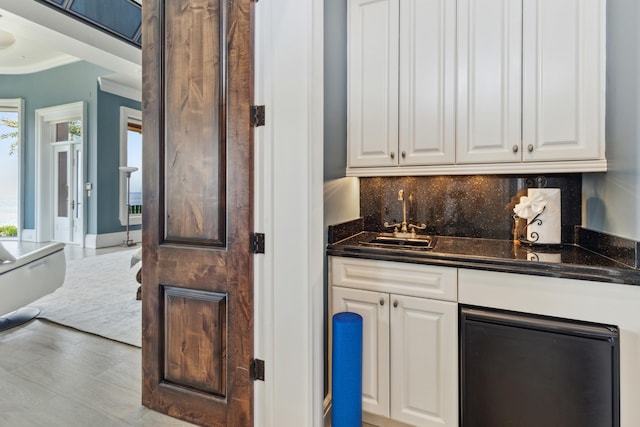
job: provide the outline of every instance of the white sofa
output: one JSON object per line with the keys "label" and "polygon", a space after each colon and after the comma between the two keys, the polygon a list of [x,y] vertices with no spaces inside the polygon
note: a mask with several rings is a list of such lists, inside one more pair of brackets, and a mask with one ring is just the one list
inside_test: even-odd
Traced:
{"label": "white sofa", "polygon": [[19,313],[24,306],[52,292],[63,284],[66,272],[66,260],[64,250],[64,244],[55,242],[17,255],[7,250],[0,243],[0,315],[6,315],[0,318],[0,330],[16,326],[15,317],[36,316],[38,311],[29,310],[23,313]]}

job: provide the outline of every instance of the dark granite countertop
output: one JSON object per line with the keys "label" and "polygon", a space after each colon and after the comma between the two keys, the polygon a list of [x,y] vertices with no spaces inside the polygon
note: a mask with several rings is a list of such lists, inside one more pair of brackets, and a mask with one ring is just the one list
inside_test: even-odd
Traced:
{"label": "dark granite countertop", "polygon": [[364,231],[330,244],[327,248],[327,255],[391,261],[427,264],[462,268],[585,280],[634,285],[640,285],[640,270],[631,267],[612,259],[574,244],[565,245],[555,248],[539,247],[515,244],[513,241],[441,236],[435,236],[435,245],[432,250],[375,247],[361,244],[371,241],[378,233]]}

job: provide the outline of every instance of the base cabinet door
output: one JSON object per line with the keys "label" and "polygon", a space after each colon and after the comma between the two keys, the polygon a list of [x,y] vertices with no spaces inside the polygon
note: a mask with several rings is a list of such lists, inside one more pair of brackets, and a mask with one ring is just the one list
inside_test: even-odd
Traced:
{"label": "base cabinet door", "polygon": [[348,311],[359,314],[363,319],[363,361],[362,372],[363,382],[362,386],[363,398],[362,404],[363,410],[373,414],[389,417],[389,312],[388,308],[389,294],[383,293],[337,287],[333,287],[333,313]]}
{"label": "base cabinet door", "polygon": [[390,295],[390,357],[391,361],[390,376],[391,401],[390,418],[415,426],[458,426],[457,398],[458,394],[457,303],[396,295]]}
{"label": "base cabinet door", "polygon": [[[363,411],[414,426],[427,427],[458,426],[458,414],[457,303],[442,301],[333,286],[332,313],[347,311],[359,314],[363,319]],[[377,425],[385,426],[384,421],[376,421]]]}

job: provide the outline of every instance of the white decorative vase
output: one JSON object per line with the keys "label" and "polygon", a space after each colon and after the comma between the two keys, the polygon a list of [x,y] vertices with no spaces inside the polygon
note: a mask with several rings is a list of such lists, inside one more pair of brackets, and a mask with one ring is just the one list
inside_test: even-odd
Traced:
{"label": "white decorative vase", "polygon": [[562,243],[561,238],[561,193],[559,188],[530,188],[528,191],[528,198],[543,197],[546,203],[543,211],[537,216],[530,221],[527,227],[527,240],[532,243],[539,244],[558,244]]}

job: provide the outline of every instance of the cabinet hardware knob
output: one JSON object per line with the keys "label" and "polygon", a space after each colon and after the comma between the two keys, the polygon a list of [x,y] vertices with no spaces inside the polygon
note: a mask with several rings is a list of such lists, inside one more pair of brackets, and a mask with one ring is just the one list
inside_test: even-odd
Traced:
{"label": "cabinet hardware knob", "polygon": [[535,147],[531,144],[528,145],[528,150],[529,152],[533,152],[534,148]]}
{"label": "cabinet hardware knob", "polygon": [[516,145],[514,144],[512,148],[513,152],[516,153],[517,153],[519,149],[518,145]]}
{"label": "cabinet hardware knob", "polygon": [[401,154],[403,159],[406,158],[406,151],[402,151],[402,152]]}
{"label": "cabinet hardware knob", "polygon": [[394,308],[395,307],[398,307],[398,302],[396,299],[393,303]]}
{"label": "cabinet hardware knob", "polygon": [[384,302],[385,302],[383,298],[380,298],[379,303],[381,306],[384,306]]}
{"label": "cabinet hardware knob", "polygon": [[396,153],[392,152],[390,154],[391,159],[394,159],[395,158],[395,154]]}

